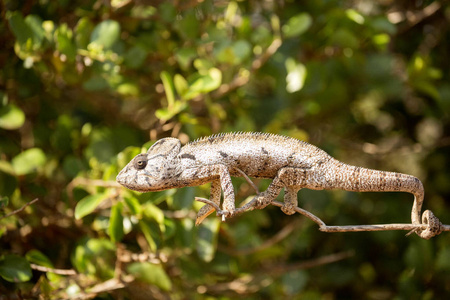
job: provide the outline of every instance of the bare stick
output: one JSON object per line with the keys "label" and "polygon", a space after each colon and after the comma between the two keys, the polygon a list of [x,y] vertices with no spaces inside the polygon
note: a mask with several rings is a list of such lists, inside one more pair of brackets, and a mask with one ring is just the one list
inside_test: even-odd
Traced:
{"label": "bare stick", "polygon": [[206,204],[213,206],[218,214],[224,214],[224,210],[223,212],[218,205],[212,201],[209,200],[209,199],[198,197],[193,198],[197,201],[202,202]]}
{"label": "bare stick", "polygon": [[31,263],[30,266],[32,269],[43,272],[48,272],[60,275],[77,275],[77,273],[75,270],[71,269],[56,269],[43,266]]}
{"label": "bare stick", "polygon": [[20,208],[10,213],[8,213],[8,214],[1,217],[0,218],[1,221],[3,219],[9,217],[20,212],[26,208],[28,206],[33,204],[39,200],[38,198],[35,199],[27,203]]}
{"label": "bare stick", "polygon": [[[323,232],[350,232],[373,231],[379,231],[402,230],[407,230],[413,232],[419,230],[425,230],[428,228],[428,224],[405,224],[401,223],[393,224],[387,224],[365,225],[357,225],[335,226],[329,226],[324,223],[320,218],[309,212],[298,207],[295,208],[296,212],[302,214],[310,219],[319,225],[319,230]],[[441,231],[450,231],[450,225],[441,225],[440,227]],[[274,201],[270,204],[280,207],[282,206],[282,203]]]}
{"label": "bare stick", "polygon": [[260,192],[258,188],[253,182],[243,171],[238,168],[235,168],[246,180],[255,190],[258,195]]}

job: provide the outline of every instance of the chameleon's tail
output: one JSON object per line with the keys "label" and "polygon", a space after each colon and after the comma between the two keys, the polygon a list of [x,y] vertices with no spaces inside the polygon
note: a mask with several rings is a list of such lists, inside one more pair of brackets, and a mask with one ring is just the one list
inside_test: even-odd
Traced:
{"label": "chameleon's tail", "polygon": [[379,191],[391,192],[395,191],[402,192],[407,192],[414,195],[414,201],[411,214],[412,222],[414,224],[420,224],[421,222],[420,216],[422,205],[424,198],[424,189],[421,181],[417,178],[413,176],[401,173],[381,171],[348,165],[344,163],[334,160],[333,162],[336,171],[334,180],[335,186],[343,190],[364,192]]}

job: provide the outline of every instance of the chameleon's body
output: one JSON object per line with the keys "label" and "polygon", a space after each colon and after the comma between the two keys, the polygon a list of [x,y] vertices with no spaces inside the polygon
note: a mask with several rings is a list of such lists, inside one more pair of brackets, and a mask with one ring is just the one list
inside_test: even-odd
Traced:
{"label": "chameleon's body", "polygon": [[[274,179],[267,190],[256,195],[251,209],[264,207],[270,204],[284,188],[284,205],[282,209],[286,214],[293,214],[297,205],[297,192],[303,188],[318,190],[327,189],[341,189],[349,191],[396,191],[412,193],[415,197],[412,212],[412,224],[420,224],[420,213],[424,195],[423,185],[420,180],[413,176],[392,172],[379,171],[348,165],[335,159],[322,150],[308,143],[292,138],[272,134],[254,133],[231,133],[206,137],[187,144],[182,147],[180,141],[174,138],[165,138],[158,141],[144,154],[137,155],[117,176],[117,181],[126,187],[141,192],[157,191],[188,186],[195,186],[212,182],[210,200],[220,206],[221,189],[224,194],[222,213],[226,216],[232,216],[235,210],[235,199],[231,176],[243,176],[243,172],[249,177]],[[198,212],[197,225],[208,215],[215,210],[211,205],[206,205]]]}

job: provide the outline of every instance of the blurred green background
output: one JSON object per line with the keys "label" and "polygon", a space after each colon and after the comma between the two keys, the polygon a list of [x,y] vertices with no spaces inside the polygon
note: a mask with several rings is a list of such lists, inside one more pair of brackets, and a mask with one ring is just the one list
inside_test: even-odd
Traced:
{"label": "blurred green background", "polygon": [[[209,134],[234,131],[259,131],[287,135],[314,143],[344,163],[411,174],[421,178],[426,189],[424,208],[430,209],[445,223],[450,224],[450,31],[450,6],[447,1],[338,0],[280,1],[133,1],[1,0],[0,46],[0,299],[376,299],[442,299],[450,297],[450,235],[446,233],[427,241],[401,231],[353,233],[321,233],[313,222],[299,215],[285,216],[276,206],[247,213],[223,223],[212,215],[200,226],[194,227],[195,213],[202,205],[194,202],[194,196],[209,197],[209,185],[141,195],[115,185],[115,175],[129,160],[161,137],[174,136],[184,143]],[[329,225],[365,224],[410,222],[412,196],[404,193],[360,193],[301,190],[298,203],[323,219]],[[239,202],[255,194],[251,187],[241,177],[233,180]],[[4,217],[37,197],[39,201],[10,216]],[[258,184],[263,190],[271,181],[259,180]]]}

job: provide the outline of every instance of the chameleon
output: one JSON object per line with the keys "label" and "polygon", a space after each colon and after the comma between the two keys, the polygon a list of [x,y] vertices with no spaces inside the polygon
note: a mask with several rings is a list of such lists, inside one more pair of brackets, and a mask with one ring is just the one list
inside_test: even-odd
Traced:
{"label": "chameleon", "polygon": [[[323,150],[309,143],[291,137],[267,133],[249,132],[239,132],[235,133],[223,133],[197,139],[182,146],[179,139],[170,137],[160,139],[151,146],[146,153],[138,154],[119,172],[116,179],[118,183],[132,190],[143,192],[161,191],[168,189],[202,185],[211,182],[210,193],[210,201],[220,207],[221,194],[223,190],[222,210],[217,212],[224,220],[236,214],[235,197],[231,177],[247,177],[273,179],[265,191],[257,193],[245,208],[246,210],[261,209],[268,205],[284,190],[284,203],[280,210],[289,215],[293,214],[298,204],[297,194],[300,189],[325,190],[338,189],[357,192],[406,192],[414,195],[411,217],[413,224],[421,224],[420,214],[424,196],[424,188],[422,182],[414,176],[395,172],[381,171],[351,165],[338,161]],[[197,226],[210,214],[216,210],[212,205],[207,204],[198,211],[196,222]],[[436,234],[439,229],[415,230],[418,235],[427,239]]]}

